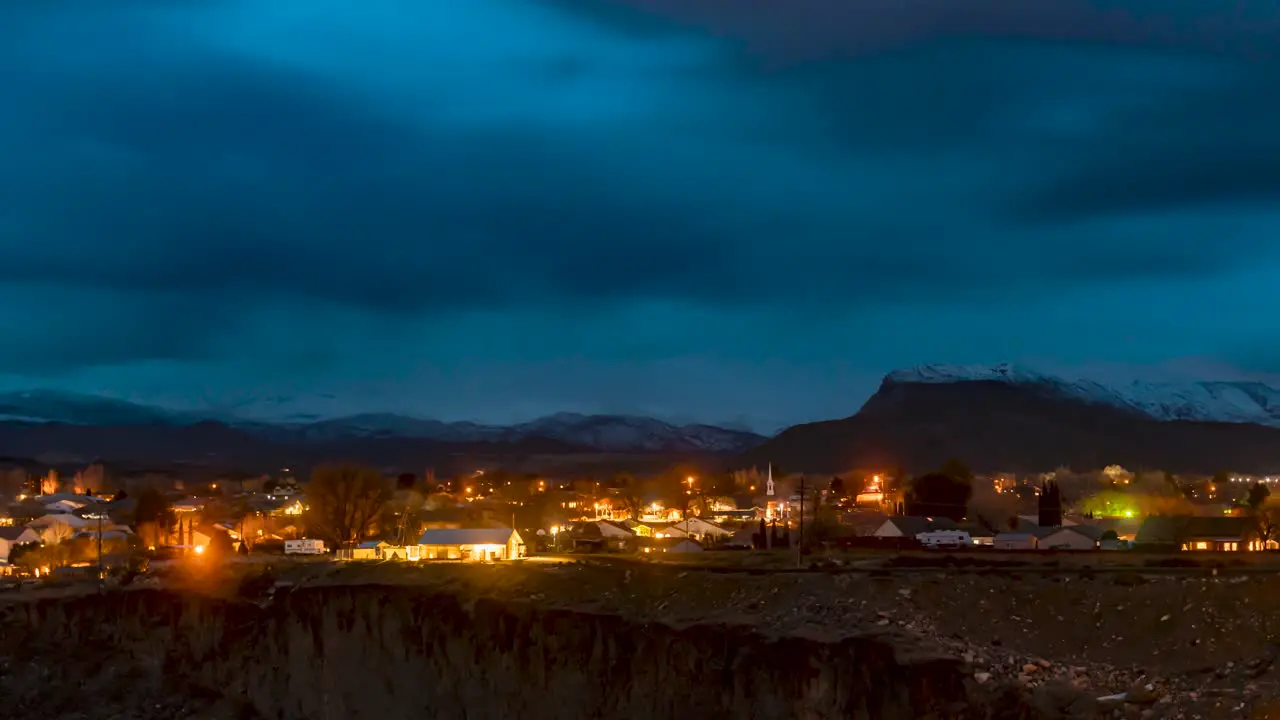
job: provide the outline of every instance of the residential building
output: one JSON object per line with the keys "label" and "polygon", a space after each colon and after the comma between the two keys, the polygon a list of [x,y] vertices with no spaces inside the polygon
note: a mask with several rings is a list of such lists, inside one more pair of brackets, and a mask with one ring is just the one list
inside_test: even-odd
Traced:
{"label": "residential building", "polygon": [[525,556],[525,544],[517,531],[507,528],[480,528],[476,529],[431,529],[424,531],[419,540],[422,559],[447,559],[477,562],[517,559]]}
{"label": "residential building", "polygon": [[1276,549],[1280,546],[1275,540],[1261,541],[1257,539],[1257,524],[1250,517],[1153,516],[1145,519],[1138,532],[1134,545],[1141,549],[1164,550],[1236,552],[1241,551]]}
{"label": "residential building", "polygon": [[1094,550],[1098,548],[1098,544],[1103,532],[1099,527],[1092,525],[1071,525],[1051,529],[1040,537],[1038,545],[1040,549],[1071,550]]}
{"label": "residential building", "polygon": [[1010,531],[1011,532],[1001,532],[995,535],[992,545],[995,550],[1013,551],[1026,550],[1036,550],[1039,546],[1039,538],[1035,533]]}
{"label": "residential building", "polygon": [[664,553],[681,554],[703,552],[704,548],[699,543],[687,538],[676,538],[663,538],[645,539],[641,547],[641,551],[647,554]]}
{"label": "residential building", "polygon": [[603,520],[599,521],[578,523],[568,532],[575,551],[598,552],[608,551],[619,552],[631,551],[638,534],[621,523]]}
{"label": "residential building", "polygon": [[23,544],[39,542],[40,538],[39,534],[30,528],[6,526],[0,528],[0,561],[7,562],[14,547]]}
{"label": "residential building", "polygon": [[957,528],[957,524],[946,518],[932,518],[916,516],[894,516],[887,518],[871,535],[875,537],[890,538],[914,538],[922,533],[938,530],[953,530]]}

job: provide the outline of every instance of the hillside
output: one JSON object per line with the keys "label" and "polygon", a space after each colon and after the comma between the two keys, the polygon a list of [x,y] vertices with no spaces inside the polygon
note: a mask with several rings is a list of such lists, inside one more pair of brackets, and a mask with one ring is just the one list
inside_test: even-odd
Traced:
{"label": "hillside", "polygon": [[559,413],[522,424],[506,426],[432,420],[385,413],[373,413],[303,422],[264,422],[225,414],[171,410],[114,399],[56,391],[36,390],[0,394],[0,456],[41,459],[54,464],[77,464],[99,459],[120,463],[151,465],[186,464],[217,468],[266,471],[283,467],[307,467],[320,462],[346,460],[416,471],[431,465],[440,472],[467,471],[488,464],[523,466],[536,457],[535,466],[547,465],[547,458],[586,457],[594,467],[612,467],[598,455],[631,456],[619,467],[646,466],[684,458],[722,455],[730,457],[765,440],[753,433],[705,425],[678,425],[647,417]]}
{"label": "hillside", "polygon": [[[743,461],[752,465],[773,462],[790,471],[833,473],[856,467],[903,467],[915,473],[935,468],[949,458],[958,457],[979,471],[1035,472],[1066,466],[1078,469],[1092,469],[1115,463],[1134,468],[1155,468],[1178,472],[1207,474],[1223,470],[1262,474],[1280,471],[1280,429],[1250,422],[1162,419],[1151,408],[1172,408],[1153,391],[1132,401],[1102,385],[1070,382],[1049,376],[1009,371],[1008,366],[999,366],[991,372],[931,373],[916,370],[891,373],[857,414],[848,418],[794,426],[744,455]],[[1188,401],[1179,406],[1175,417],[1212,417],[1212,409]],[[1168,395],[1173,387],[1151,386]]]}
{"label": "hillside", "polygon": [[16,458],[38,458],[49,464],[86,464],[99,460],[117,464],[151,466],[187,465],[258,472],[275,471],[282,467],[305,469],[324,462],[347,461],[417,472],[430,465],[442,473],[465,472],[486,464],[531,456],[582,453],[592,450],[550,439],[529,438],[514,442],[446,442],[409,438],[383,437],[341,437],[322,442],[294,442],[268,440],[218,422],[209,421],[186,425],[85,426],[56,423],[0,423],[0,455]]}

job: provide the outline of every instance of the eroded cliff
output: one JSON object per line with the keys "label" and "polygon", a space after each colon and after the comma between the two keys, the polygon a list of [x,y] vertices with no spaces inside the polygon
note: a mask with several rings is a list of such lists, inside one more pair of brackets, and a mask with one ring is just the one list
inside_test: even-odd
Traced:
{"label": "eroded cliff", "polygon": [[[168,590],[142,590],[11,603],[0,610],[1,701],[29,717],[105,717],[129,712],[130,703],[146,705],[128,717],[253,717],[325,719],[466,718],[516,718],[570,720],[577,718],[863,718],[881,720],[936,718],[1022,717],[1029,714],[1016,698],[977,700],[957,660],[908,653],[885,636],[771,638],[750,627],[724,625],[671,626],[532,604],[389,586],[326,586],[278,593],[271,602],[216,598]],[[197,705],[174,703],[174,698],[197,699]]]}

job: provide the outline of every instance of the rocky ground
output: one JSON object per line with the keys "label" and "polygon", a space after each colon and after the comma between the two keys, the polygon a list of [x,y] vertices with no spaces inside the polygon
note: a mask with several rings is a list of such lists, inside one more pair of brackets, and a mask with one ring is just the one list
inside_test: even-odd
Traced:
{"label": "rocky ground", "polygon": [[294,578],[300,583],[361,582],[423,583],[552,605],[621,613],[641,619],[679,625],[712,621],[754,624],[778,634],[891,633],[908,646],[939,649],[968,663],[975,683],[993,688],[1013,686],[1034,694],[1049,716],[1069,717],[1200,718],[1280,718],[1280,573],[1235,574],[1211,568],[1124,570],[1110,573],[1021,571],[977,567],[906,571],[878,569],[748,574],[645,563],[432,568],[352,567]]}
{"label": "rocky ground", "polygon": [[[1092,572],[1076,567],[985,567],[980,564],[901,568],[888,561],[863,561],[796,572],[755,572],[637,562],[537,563],[467,567],[456,565],[279,565],[264,578],[238,570],[191,567],[154,582],[225,594],[259,593],[273,586],[341,584],[409,584],[450,591],[624,616],[675,625],[715,622],[749,624],[778,635],[891,634],[901,647],[941,652],[964,660],[977,693],[1017,691],[1031,696],[1046,718],[1280,718],[1280,573],[1211,568],[1119,568],[1111,572]],[[190,707],[154,717],[232,717],[244,709]],[[9,679],[47,670],[0,665],[0,704],[10,700]],[[130,717],[126,715],[26,715],[30,717]],[[178,702],[176,696],[155,702]]]}

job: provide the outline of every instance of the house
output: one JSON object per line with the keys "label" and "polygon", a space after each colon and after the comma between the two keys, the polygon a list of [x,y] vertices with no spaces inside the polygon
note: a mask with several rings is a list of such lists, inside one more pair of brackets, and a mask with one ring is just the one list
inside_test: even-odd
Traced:
{"label": "house", "polygon": [[432,529],[424,531],[418,542],[422,559],[453,559],[477,562],[515,559],[525,557],[525,545],[518,532],[507,528],[479,528],[475,529]]}
{"label": "house", "polygon": [[621,523],[601,520],[601,521],[579,523],[572,528],[569,533],[575,551],[596,552],[608,551],[623,552],[630,550],[634,545],[636,534]]}
{"label": "house", "polygon": [[626,528],[639,537],[653,537],[653,527],[649,524],[643,523],[632,518],[627,518],[621,522],[621,525]]}
{"label": "house", "polygon": [[100,521],[84,518],[76,515],[64,513],[53,513],[44,515],[28,523],[27,527],[39,533],[42,541],[51,544],[56,544],[82,531],[90,530],[97,531]]}
{"label": "house", "polygon": [[844,513],[841,519],[841,524],[851,527],[855,535],[860,537],[873,536],[884,524],[889,517],[881,513],[872,513],[855,511]]}
{"label": "house", "polygon": [[946,518],[932,518],[916,516],[895,516],[886,518],[884,522],[871,534],[875,537],[890,538],[914,538],[923,533],[938,530],[953,530],[958,526],[952,521]]}
{"label": "house", "polygon": [[35,496],[34,500],[44,506],[48,512],[60,512],[69,513],[91,504],[101,502],[101,499],[93,496],[75,493],[53,493],[44,495]]}
{"label": "house", "polygon": [[684,522],[665,525],[660,524],[653,526],[653,537],[658,539],[667,538],[688,538],[689,534],[682,529]]}
{"label": "house", "polygon": [[1039,538],[1035,533],[1027,532],[1015,532],[1011,531],[997,533],[993,540],[993,549],[998,550],[1036,550],[1039,545]]}
{"label": "house", "polygon": [[37,532],[29,528],[19,527],[0,527],[0,561],[7,561],[14,546],[38,542],[40,538]]}
{"label": "house", "polygon": [[975,546],[992,547],[994,543],[995,532],[988,528],[978,523],[966,523],[958,528],[967,532],[970,536],[971,544]]}
{"label": "house", "polygon": [[173,512],[178,513],[198,512],[203,510],[208,503],[207,499],[194,497],[188,497],[177,500],[170,504]]}
{"label": "house", "polygon": [[1050,529],[1040,537],[1038,545],[1040,549],[1071,550],[1095,550],[1103,533],[1101,529],[1093,525],[1078,524]]}
{"label": "house", "polygon": [[665,553],[680,554],[703,552],[704,548],[698,543],[687,538],[657,538],[644,541],[641,551],[648,554]]}
{"label": "house", "polygon": [[397,546],[385,541],[368,541],[358,544],[355,548],[339,550],[336,554],[338,559],[359,560],[419,560],[421,555],[421,546],[417,545],[403,546]]}
{"label": "house", "polygon": [[375,541],[361,542],[353,548],[339,550],[336,554],[339,559],[362,560],[374,560],[379,558],[381,547],[389,544],[383,542]]}
{"label": "house", "polygon": [[696,540],[725,539],[731,537],[733,533],[717,525],[698,517],[689,517],[673,525],[680,529],[687,536]]}
{"label": "house", "polygon": [[755,548],[756,537],[759,532],[758,528],[747,527],[737,531],[726,543],[726,547],[733,548]]}
{"label": "house", "polygon": [[1239,551],[1273,549],[1280,547],[1275,540],[1257,541],[1257,527],[1255,521],[1250,517],[1152,516],[1144,520],[1133,543],[1140,549],[1163,550],[1235,552]]}
{"label": "house", "polygon": [[416,561],[421,559],[421,546],[417,545],[413,545],[399,546],[387,543],[384,543],[380,550],[380,559],[387,561],[401,561],[405,560],[412,561]]}

